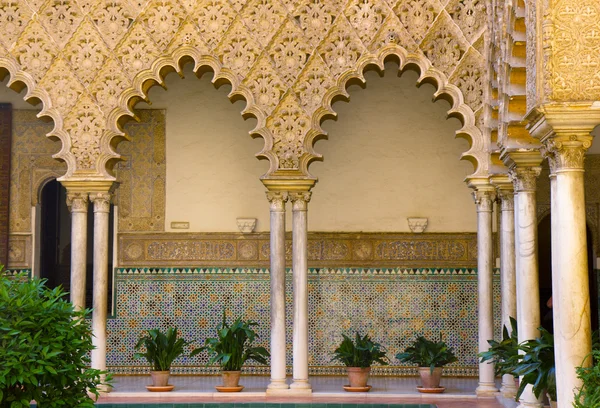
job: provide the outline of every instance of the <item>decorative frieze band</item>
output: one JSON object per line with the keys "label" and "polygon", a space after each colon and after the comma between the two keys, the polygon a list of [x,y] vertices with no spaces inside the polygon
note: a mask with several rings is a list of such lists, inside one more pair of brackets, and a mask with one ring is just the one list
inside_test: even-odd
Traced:
{"label": "decorative frieze band", "polygon": [[[358,267],[411,266],[420,267],[427,266],[472,267],[476,266],[477,249],[476,233],[447,234],[443,233],[416,234],[406,233],[308,233],[308,259],[311,267],[336,267],[353,266]],[[148,234],[120,233],[119,238],[119,267],[152,265],[174,267],[213,266],[224,266],[233,267],[243,265],[268,266],[270,253],[269,233],[246,234],[234,233],[198,233],[182,234],[174,233]],[[288,233],[286,245],[286,258],[291,261],[291,235]]]}

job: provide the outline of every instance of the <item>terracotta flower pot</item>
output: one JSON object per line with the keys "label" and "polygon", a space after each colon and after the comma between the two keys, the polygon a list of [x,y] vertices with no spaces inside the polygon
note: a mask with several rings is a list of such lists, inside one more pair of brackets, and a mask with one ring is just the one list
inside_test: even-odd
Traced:
{"label": "terracotta flower pot", "polygon": [[423,388],[439,388],[441,379],[442,371],[443,367],[435,367],[432,373],[429,367],[419,367],[419,372],[421,379],[421,383]]}
{"label": "terracotta flower pot", "polygon": [[222,374],[223,383],[223,387],[238,387],[239,385],[239,381],[241,373],[241,371],[223,371]]}
{"label": "terracotta flower pot", "polygon": [[170,373],[170,371],[151,371],[150,375],[151,375],[153,386],[167,386],[168,384],[169,377]]}
{"label": "terracotta flower pot", "polygon": [[362,368],[358,367],[347,367],[347,371],[350,385],[352,387],[366,387],[370,373],[371,367]]}

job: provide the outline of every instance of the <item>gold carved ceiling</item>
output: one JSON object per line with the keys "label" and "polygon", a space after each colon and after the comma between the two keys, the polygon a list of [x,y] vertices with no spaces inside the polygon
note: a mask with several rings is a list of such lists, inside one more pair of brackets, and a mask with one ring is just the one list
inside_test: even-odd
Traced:
{"label": "gold carved ceiling", "polygon": [[482,0],[164,0],[0,0],[0,71],[10,74],[10,85],[17,88],[24,83],[28,89],[27,98],[38,98],[44,103],[41,115],[53,118],[55,127],[50,134],[62,140],[63,148],[54,156],[67,162],[68,169],[65,179],[113,179],[112,166],[119,155],[113,147],[123,134],[123,117],[135,116],[132,107],[139,100],[145,99],[148,87],[162,82],[165,75],[174,70],[180,72],[182,63],[193,61],[196,72],[214,71],[214,81],[226,81],[232,84],[231,98],[242,97],[248,102],[243,114],[258,118],[254,133],[265,138],[264,150],[258,154],[269,159],[271,166],[266,178],[311,178],[307,165],[320,155],[312,147],[314,138],[324,133],[319,124],[326,115],[335,115],[330,103],[338,95],[346,95],[345,84],[352,78],[363,80],[362,71],[369,65],[383,66],[385,58],[395,54],[401,69],[412,67],[421,71],[420,81],[437,85],[436,97],[444,97],[452,102],[449,114],[460,118],[464,125],[457,133],[470,141],[470,148],[463,156],[475,165],[475,176],[487,176],[488,143],[481,134],[481,114],[486,78],[485,59],[487,17],[486,2]]}

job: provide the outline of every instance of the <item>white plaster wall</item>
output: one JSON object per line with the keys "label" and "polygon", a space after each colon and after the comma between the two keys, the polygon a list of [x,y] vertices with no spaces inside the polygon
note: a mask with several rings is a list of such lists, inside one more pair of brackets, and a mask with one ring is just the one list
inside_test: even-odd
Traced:
{"label": "white plaster wall", "polygon": [[[376,72],[366,72],[366,89],[350,86],[351,103],[338,102],[334,106],[339,115],[339,120],[325,122],[323,126],[329,133],[329,140],[317,142],[316,150],[324,155],[324,162],[312,163],[310,171],[321,180],[314,189],[309,209],[309,229],[313,231],[408,231],[406,218],[412,216],[429,217],[429,232],[476,231],[475,208],[463,178],[472,172],[471,164],[459,160],[461,153],[469,149],[466,141],[454,138],[454,131],[461,126],[457,120],[444,118],[449,105],[445,102],[432,103],[433,86],[415,87],[417,75],[409,71],[399,78],[396,74],[397,67],[392,64],[382,79]],[[235,217],[258,217],[257,231],[269,231],[268,203],[259,177],[267,171],[268,163],[253,157],[264,145],[261,139],[253,139],[247,134],[255,125],[255,120],[244,121],[240,114],[245,105],[242,101],[232,104],[227,98],[228,86],[215,90],[210,81],[212,74],[207,74],[199,80],[189,70],[184,80],[173,74],[167,77],[167,93],[160,87],[152,88],[149,95],[153,108],[167,109],[167,194],[166,229],[170,230],[171,221],[190,221],[190,231],[215,232],[237,231]],[[139,103],[138,108],[149,108]]]}
{"label": "white plaster wall", "polygon": [[466,140],[454,138],[455,131],[461,127],[457,119],[445,119],[450,105],[444,101],[432,102],[434,87],[428,84],[416,89],[417,73],[409,71],[398,77],[397,66],[389,63],[382,79],[374,70],[366,73],[366,90],[356,86],[349,87],[350,103],[338,102],[333,106],[339,116],[336,122],[330,121],[323,124],[323,128],[329,133],[328,140],[316,142],[315,150],[324,156],[324,161],[312,164],[310,171],[319,178],[310,206],[309,227],[314,230],[369,231],[409,231],[406,217],[427,217],[429,221],[427,232],[476,231],[476,213],[469,189],[462,180],[474,171],[470,163],[459,160],[462,153],[469,149]]}
{"label": "white plaster wall", "polygon": [[173,231],[170,227],[172,221],[186,221],[190,223],[190,230],[173,230],[182,232],[203,231],[222,232],[237,231],[236,217],[253,217],[259,219],[257,226],[259,230],[269,230],[269,206],[265,193],[265,189],[259,178],[268,170],[268,162],[258,160],[255,156],[263,147],[263,139],[252,139],[248,133],[255,125],[255,119],[244,121],[240,113],[246,105],[243,100],[232,104],[227,97],[231,87],[225,84],[217,90],[211,83],[212,73],[205,74],[201,79],[196,78],[188,63],[184,80],[174,73],[166,77],[167,91],[157,86],[149,91],[150,106],[140,103],[135,108],[158,108],[167,110],[166,125],[166,144],[167,164],[166,187],[166,231]]}

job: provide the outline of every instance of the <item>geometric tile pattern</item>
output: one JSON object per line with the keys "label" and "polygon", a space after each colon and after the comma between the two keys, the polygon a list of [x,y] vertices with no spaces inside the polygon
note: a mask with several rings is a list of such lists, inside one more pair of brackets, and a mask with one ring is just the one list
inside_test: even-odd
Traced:
{"label": "geometric tile pattern", "polygon": [[[331,361],[331,354],[341,340],[341,333],[366,332],[387,348],[392,366],[375,368],[374,375],[413,375],[414,369],[398,362],[393,356],[400,351],[419,333],[436,340],[440,335],[454,349],[459,360],[446,370],[453,375],[477,375],[477,277],[475,269],[381,268],[311,268],[309,272],[309,365],[311,374],[335,374],[343,372],[343,368]],[[148,372],[142,360],[133,360],[134,346],[141,332],[153,328],[177,327],[186,339],[195,341],[195,346],[201,345],[206,337],[213,336],[224,309],[230,318],[241,316],[258,322],[259,344],[269,348],[269,310],[270,293],[268,269],[240,268],[123,268],[115,270],[113,316],[108,322],[107,365],[112,372],[126,374]],[[207,356],[202,354],[193,358],[181,358],[174,363],[173,373],[218,373],[218,367],[205,367]],[[287,271],[287,364],[291,367],[292,335],[292,271]],[[494,302],[496,330],[499,334],[499,315],[500,295],[499,275],[496,270],[494,277]],[[269,367],[246,367],[246,373],[267,374]]]}

